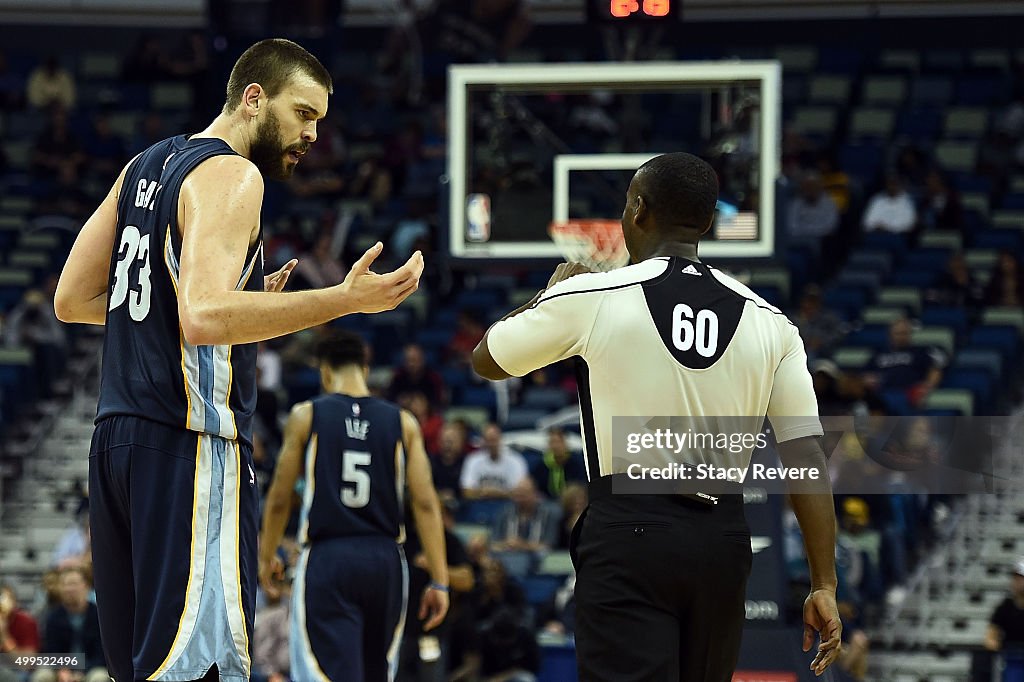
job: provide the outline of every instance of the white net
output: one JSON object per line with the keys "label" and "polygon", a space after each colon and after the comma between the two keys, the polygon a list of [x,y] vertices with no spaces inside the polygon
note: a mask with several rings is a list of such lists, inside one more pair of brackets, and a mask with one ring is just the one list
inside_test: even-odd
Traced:
{"label": "white net", "polygon": [[583,263],[595,271],[609,271],[625,265],[628,261],[629,255],[626,249],[620,223],[613,220],[573,220],[561,223],[553,223],[550,227],[550,235],[567,261]]}

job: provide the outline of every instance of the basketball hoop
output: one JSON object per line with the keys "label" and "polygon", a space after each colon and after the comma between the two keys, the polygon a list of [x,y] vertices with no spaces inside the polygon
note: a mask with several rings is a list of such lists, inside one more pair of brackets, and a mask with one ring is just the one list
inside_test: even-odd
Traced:
{"label": "basketball hoop", "polygon": [[615,269],[628,263],[629,255],[625,245],[620,221],[614,220],[579,219],[553,223],[549,227],[550,235],[568,262],[581,262],[595,271],[607,271]]}

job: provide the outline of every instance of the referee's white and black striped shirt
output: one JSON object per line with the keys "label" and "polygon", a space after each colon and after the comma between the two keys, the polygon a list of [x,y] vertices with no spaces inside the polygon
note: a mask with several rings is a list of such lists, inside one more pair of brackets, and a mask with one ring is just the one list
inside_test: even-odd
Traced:
{"label": "referee's white and black striped shirt", "polygon": [[515,377],[567,358],[577,358],[582,429],[589,478],[623,472],[623,461],[613,461],[612,417],[620,416],[673,416],[704,415],[770,418],[778,442],[822,433],[804,346],[796,327],[781,312],[733,278],[705,264],[678,257],[658,257],[610,272],[578,275],[549,288],[533,307],[490,328],[487,347],[499,366]]}

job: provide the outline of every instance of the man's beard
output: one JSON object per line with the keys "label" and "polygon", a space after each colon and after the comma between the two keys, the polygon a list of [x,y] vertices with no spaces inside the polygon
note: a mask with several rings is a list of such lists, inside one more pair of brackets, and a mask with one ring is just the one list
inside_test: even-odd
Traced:
{"label": "man's beard", "polygon": [[256,166],[265,178],[275,180],[287,180],[294,170],[295,164],[289,163],[286,154],[290,149],[282,141],[279,131],[279,120],[272,110],[268,109],[267,113],[257,128],[250,150],[250,159]]}

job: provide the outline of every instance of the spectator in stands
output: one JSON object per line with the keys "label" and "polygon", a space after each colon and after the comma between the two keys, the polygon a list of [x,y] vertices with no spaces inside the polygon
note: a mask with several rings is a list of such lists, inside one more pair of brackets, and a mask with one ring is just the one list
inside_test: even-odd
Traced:
{"label": "spectator in stands", "polygon": [[60,107],[54,107],[50,113],[48,125],[36,138],[32,152],[31,163],[32,171],[42,178],[47,179],[59,176],[63,169],[77,180],[79,169],[86,159],[80,141],[70,130],[67,111]]}
{"label": "spectator in stands", "polygon": [[992,306],[1019,306],[1024,305],[1024,278],[1020,271],[1020,263],[1017,255],[1010,251],[1002,251],[999,256],[995,269],[985,289],[983,297],[985,305]]}
{"label": "spectator in stands", "polygon": [[423,437],[425,449],[429,455],[439,452],[441,431],[444,425],[444,418],[434,410],[424,394],[417,391],[399,396],[399,404],[404,408],[409,410],[416,418],[419,423]]}
{"label": "spectator in stands", "polygon": [[292,274],[295,289],[318,289],[339,284],[344,280],[347,270],[336,256],[332,248],[333,235],[325,231],[318,236],[309,252],[298,257],[298,262]]}
{"label": "spectator in stands", "polygon": [[901,179],[904,186],[912,197],[918,197],[923,193],[929,168],[925,154],[914,143],[901,147],[896,151],[895,160],[890,175],[896,175]]}
{"label": "spectator in stands", "polygon": [[20,608],[13,590],[9,585],[0,585],[0,653],[9,654],[34,654],[39,652],[40,638],[37,622],[30,614]]}
{"label": "spectator in stands", "polygon": [[836,342],[840,340],[845,332],[845,325],[835,313],[824,307],[821,288],[815,284],[808,284],[804,289],[799,305],[799,311],[793,320],[804,342],[808,357],[812,359],[818,356],[828,354]]}
{"label": "spectator in stands", "polygon": [[874,389],[894,389],[905,390],[912,405],[918,405],[941,382],[945,360],[944,354],[939,349],[912,346],[912,331],[910,322],[905,318],[899,318],[891,323],[889,333],[889,348],[875,353],[868,365],[865,380],[867,387]]}
{"label": "spectator in stands", "polygon": [[124,60],[122,68],[123,80],[148,84],[168,77],[168,63],[169,59],[161,42],[155,35],[148,33],[141,35],[131,51]]}
{"label": "spectator in stands", "polygon": [[481,560],[481,589],[477,600],[475,613],[479,627],[478,658],[479,672],[483,680],[497,680],[531,682],[534,678],[528,672],[537,672],[539,665],[539,654],[533,632],[525,595],[521,587],[514,581],[510,580],[503,564],[495,557],[487,556]]}
{"label": "spectator in stands", "polygon": [[74,108],[76,101],[76,94],[75,83],[70,73],[60,66],[56,56],[49,56],[43,64],[35,68],[29,75],[26,91],[26,98],[30,106],[38,110],[43,110],[55,105],[64,110],[69,110]]}
{"label": "spectator in stands", "polygon": [[105,113],[100,113],[94,119],[91,134],[85,139],[84,152],[89,158],[89,166],[91,171],[102,177],[105,181],[110,177],[116,177],[127,160],[125,141],[112,130],[109,116]]}
{"label": "spectator in stands", "polygon": [[880,230],[900,234],[909,232],[914,229],[917,220],[916,209],[913,201],[905,188],[904,181],[897,175],[891,174],[887,177],[885,191],[874,195],[869,202],[865,211],[863,219],[863,225],[866,230],[873,231]]}
{"label": "spectator in stands", "polygon": [[810,362],[813,385],[819,408],[819,414],[826,416],[836,416],[852,414],[860,402],[862,390],[858,390],[858,381],[853,377],[842,371],[836,363],[831,360],[820,358]]}
{"label": "spectator in stands", "polygon": [[9,347],[23,347],[32,349],[42,397],[49,397],[53,383],[59,377],[64,365],[68,344],[64,326],[56,318],[53,306],[53,293],[55,287],[52,281],[47,281],[47,293],[36,289],[27,291],[22,300],[8,315],[4,329],[4,344]]}
{"label": "spectator in stands", "polygon": [[1015,562],[1010,582],[1010,594],[999,604],[991,615],[984,642],[985,649],[995,652],[1004,651],[1008,649],[1024,649],[1024,557]]}
{"label": "spectator in stands", "polygon": [[131,149],[133,152],[143,150],[167,137],[164,127],[164,123],[162,118],[158,112],[150,111],[144,115],[139,123],[138,129],[131,142]]}
{"label": "spectator in stands", "polygon": [[456,499],[460,497],[461,491],[460,485],[461,473],[464,461],[467,436],[465,424],[458,421],[449,421],[444,424],[441,431],[439,441],[439,449],[431,461],[434,485],[442,499]]}
{"label": "spectator in stands", "polygon": [[25,85],[23,79],[11,71],[9,65],[6,53],[0,50],[0,111],[13,111],[21,109],[24,104]]}
{"label": "spectator in stands", "polygon": [[872,526],[869,505],[861,497],[847,497],[842,500],[840,528],[837,537],[837,545],[841,551],[849,552],[850,560],[845,571],[848,587],[858,595],[853,601],[857,603],[877,595],[880,589],[882,558],[882,534]]}
{"label": "spectator in stands", "polygon": [[928,174],[925,180],[925,187],[921,210],[922,225],[925,229],[938,230],[962,230],[964,226],[964,216],[959,194],[949,183],[946,177],[936,169],[932,169]]}
{"label": "spectator in stands", "polygon": [[557,427],[548,430],[548,446],[540,460],[535,463],[530,472],[531,477],[542,494],[552,499],[559,499],[569,483],[576,482],[586,483],[587,479],[582,453],[574,453],[568,446],[564,429]]}
{"label": "spectator in stands", "polygon": [[839,223],[839,215],[837,207],[831,196],[825,193],[821,177],[817,172],[807,171],[801,180],[799,194],[790,203],[788,210],[787,225],[789,238],[814,246],[816,252],[820,252],[821,243],[827,237],[835,232]]}
{"label": "spectator in stands", "polygon": [[496,424],[490,422],[483,430],[484,447],[468,456],[463,467],[460,480],[463,497],[468,499],[509,498],[513,488],[528,476],[527,468],[524,458],[502,442],[501,428]]}
{"label": "spectator in stands", "polygon": [[850,205],[851,197],[849,176],[840,168],[834,153],[827,153],[819,156],[817,166],[825,192],[831,197],[838,211],[841,215],[846,213]]}
{"label": "spectator in stands", "polygon": [[491,535],[492,548],[497,551],[547,552],[553,547],[557,539],[559,518],[558,507],[543,502],[531,478],[527,476],[514,486],[510,494],[513,504],[502,511],[495,519]]}
{"label": "spectator in stands", "polygon": [[289,653],[291,584],[283,570],[273,577],[279,591],[274,597],[266,593],[267,605],[256,612],[252,646],[253,654],[253,679],[259,682],[288,682],[290,667]]}
{"label": "spectator in stands", "polygon": [[387,392],[388,399],[396,402],[401,395],[416,392],[422,393],[434,407],[442,407],[445,403],[445,388],[441,376],[435,371],[427,367],[425,354],[421,346],[412,342],[406,346],[403,353],[403,364],[395,370]]}
{"label": "spectator in stands", "polygon": [[559,635],[573,634],[575,627],[575,604],[574,593],[576,577],[573,572],[567,577],[563,586],[558,589],[545,610],[541,614],[537,621],[544,623],[543,632]]}
{"label": "spectator in stands", "polygon": [[564,550],[568,550],[570,545],[570,539],[573,528],[588,505],[588,490],[585,482],[574,482],[568,484],[562,494],[560,500],[562,511],[562,522],[560,526],[557,547]]}
{"label": "spectator in stands", "polygon": [[59,567],[69,563],[80,562],[90,551],[91,545],[89,531],[88,499],[86,497],[79,506],[73,523],[65,532],[54,551],[51,562],[52,566]]}
{"label": "spectator in stands", "polygon": [[455,365],[465,367],[471,366],[472,351],[484,336],[486,328],[480,321],[478,316],[471,310],[460,310],[456,324],[456,331],[447,347],[449,360]]}
{"label": "spectator in stands", "polygon": [[[449,583],[452,593],[452,607],[443,623],[428,634],[422,632],[422,622],[418,616],[420,605],[417,599],[408,599],[398,680],[410,682],[445,682],[448,678],[451,647],[454,639],[471,636],[470,630],[474,625],[462,601],[475,587],[475,575],[465,548],[457,535],[453,532],[457,502],[449,498],[442,506]],[[415,524],[406,525],[407,538],[404,549],[409,562],[409,595],[418,595],[423,593],[430,581],[428,567]]]}
{"label": "spectator in stands", "polygon": [[925,299],[929,302],[941,305],[956,306],[967,306],[971,308],[976,308],[982,296],[978,282],[968,267],[963,253],[958,251],[951,255],[946,267],[935,286],[925,292]]}
{"label": "spectator in stands", "polygon": [[[62,570],[60,576],[61,604],[49,613],[46,620],[44,642],[41,650],[48,652],[77,652],[86,671],[85,682],[106,682],[109,678],[105,666],[104,654],[102,649],[96,605],[88,600],[89,586],[87,575],[81,567],[72,566]],[[64,675],[51,669],[40,668],[32,675],[31,682],[54,682],[65,679]]]}

